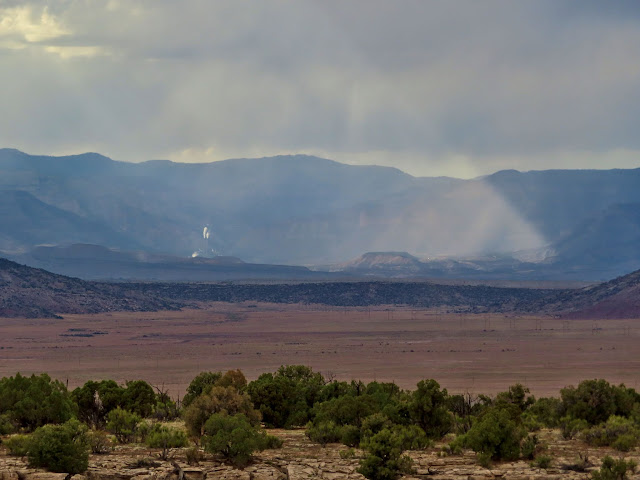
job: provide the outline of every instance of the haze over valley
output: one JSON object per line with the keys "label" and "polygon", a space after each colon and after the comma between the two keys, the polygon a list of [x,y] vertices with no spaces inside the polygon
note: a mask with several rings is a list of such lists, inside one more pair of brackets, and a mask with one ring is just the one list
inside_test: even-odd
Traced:
{"label": "haze over valley", "polygon": [[[98,154],[52,157],[32,156],[16,150],[0,149],[0,196],[3,221],[0,227],[0,249],[5,255],[28,264],[86,278],[153,278],[153,274],[134,268],[119,275],[109,269],[100,277],[100,270],[85,262],[98,262],[107,251],[74,244],[90,244],[112,249],[110,262],[118,257],[131,263],[187,263],[190,257],[219,258],[218,263],[229,265],[236,263],[302,265],[326,272],[344,271],[357,275],[459,277],[470,276],[490,278],[601,281],[640,268],[640,170],[567,170],[531,172],[504,171],[470,180],[441,177],[414,177],[390,167],[353,166],[309,156],[286,156],[196,164],[151,161],[135,164],[114,161]],[[183,272],[172,279],[207,279]],[[87,268],[73,269],[74,259]],[[266,276],[249,272],[245,278]]]}

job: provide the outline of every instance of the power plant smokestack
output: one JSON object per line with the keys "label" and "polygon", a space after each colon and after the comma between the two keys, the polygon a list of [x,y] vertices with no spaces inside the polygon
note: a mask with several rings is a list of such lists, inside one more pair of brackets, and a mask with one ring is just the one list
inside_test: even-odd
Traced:
{"label": "power plant smokestack", "polygon": [[209,240],[211,233],[210,229],[206,226],[205,226],[202,233],[204,246],[203,247],[203,252],[206,254],[210,253],[209,252]]}

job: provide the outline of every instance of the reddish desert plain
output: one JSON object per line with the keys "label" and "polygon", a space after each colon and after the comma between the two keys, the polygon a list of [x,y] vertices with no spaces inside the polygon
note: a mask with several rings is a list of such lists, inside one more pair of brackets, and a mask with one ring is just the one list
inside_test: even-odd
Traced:
{"label": "reddish desert plain", "polygon": [[45,372],[74,388],[90,379],[112,378],[118,381],[141,379],[168,390],[174,397],[181,397],[192,378],[202,370],[241,369],[250,381],[262,373],[275,371],[282,364],[305,364],[322,373],[328,378],[394,381],[404,388],[413,388],[421,378],[434,378],[451,392],[496,393],[517,382],[527,385],[536,396],[556,395],[562,387],[590,378],[602,378],[636,388],[640,379],[640,357],[638,320],[564,320],[559,318],[472,314],[465,315],[401,308],[332,308],[317,306],[262,304],[215,304],[178,312],[120,313],[85,315],[65,315],[64,319],[0,319],[0,377]]}

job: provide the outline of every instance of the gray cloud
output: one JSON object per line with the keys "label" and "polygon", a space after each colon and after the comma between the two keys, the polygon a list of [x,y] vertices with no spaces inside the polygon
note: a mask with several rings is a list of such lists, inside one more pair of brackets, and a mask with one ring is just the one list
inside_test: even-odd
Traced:
{"label": "gray cloud", "polygon": [[636,1],[605,2],[537,1],[436,2],[414,1],[257,1],[240,4],[236,1],[62,1],[54,2],[0,2],[0,70],[2,74],[0,144],[40,153],[67,153],[91,149],[125,160],[164,158],[188,161],[294,152],[318,153],[349,162],[394,165],[416,174],[476,175],[499,168],[600,167],[639,165],[640,137],[636,134],[640,106],[640,10]]}

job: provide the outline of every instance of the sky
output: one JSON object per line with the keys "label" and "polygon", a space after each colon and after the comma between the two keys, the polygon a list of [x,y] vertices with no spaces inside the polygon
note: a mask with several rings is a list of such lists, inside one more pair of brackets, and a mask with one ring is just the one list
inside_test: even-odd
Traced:
{"label": "sky", "polygon": [[305,153],[349,163],[393,166],[417,176],[445,175],[468,178],[504,169],[535,170],[554,168],[640,168],[640,1],[545,0],[393,0],[183,0],[107,0],[0,1],[0,147],[14,147],[29,153],[58,155],[95,151],[124,162],[163,159],[184,162],[205,162],[233,158]]}

